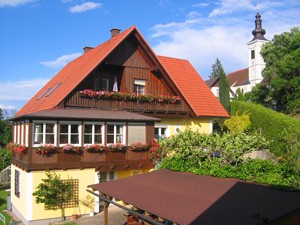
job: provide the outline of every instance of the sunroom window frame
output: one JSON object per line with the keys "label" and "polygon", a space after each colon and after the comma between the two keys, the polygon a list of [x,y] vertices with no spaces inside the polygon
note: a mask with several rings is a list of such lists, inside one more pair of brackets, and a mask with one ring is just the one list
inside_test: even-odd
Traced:
{"label": "sunroom window frame", "polygon": [[[58,132],[59,136],[58,137],[59,147],[62,147],[68,144],[71,144],[75,146],[81,146],[82,144],[82,122],[78,121],[60,121],[58,125]],[[61,143],[60,138],[62,133],[61,132],[61,125],[68,125],[68,139],[67,143]],[[72,143],[71,140],[71,134],[72,136],[71,129],[71,125],[78,125],[78,135],[79,143]]]}
{"label": "sunroom window frame", "polygon": [[[126,127],[126,123],[120,122],[109,122],[106,124],[105,141],[108,146],[110,144],[121,143],[125,145],[127,144],[126,141],[127,130]],[[108,140],[108,129],[107,129],[109,125],[114,125],[114,142],[112,143],[110,143],[106,140]],[[116,142],[117,136],[116,132],[117,128],[116,126],[123,126],[122,141],[123,142]]]}
{"label": "sunroom window frame", "polygon": [[[95,144],[104,144],[105,142],[105,123],[103,122],[84,122],[83,125],[83,139],[82,141],[84,145]],[[85,125],[92,125],[92,143],[86,143],[85,140],[85,136],[86,134],[85,129]],[[95,143],[95,125],[101,125],[101,143]]]}
{"label": "sunroom window frame", "polygon": [[[37,147],[43,144],[52,144],[56,146],[57,146],[57,123],[56,121],[34,120],[32,123],[32,145],[33,147]],[[46,125],[48,124],[52,124],[54,125],[53,130],[54,128],[54,143],[50,143],[46,142],[46,134],[50,134],[51,133],[46,133]],[[42,143],[35,143],[35,125],[37,124],[41,124],[43,125],[42,129]]]}

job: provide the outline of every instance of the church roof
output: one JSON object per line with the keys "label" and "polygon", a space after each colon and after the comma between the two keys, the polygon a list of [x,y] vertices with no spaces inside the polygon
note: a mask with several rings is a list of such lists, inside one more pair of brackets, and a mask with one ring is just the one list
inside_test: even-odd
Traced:
{"label": "church roof", "polygon": [[230,87],[235,87],[249,84],[249,68],[245,68],[228,74],[227,76],[228,82]]}

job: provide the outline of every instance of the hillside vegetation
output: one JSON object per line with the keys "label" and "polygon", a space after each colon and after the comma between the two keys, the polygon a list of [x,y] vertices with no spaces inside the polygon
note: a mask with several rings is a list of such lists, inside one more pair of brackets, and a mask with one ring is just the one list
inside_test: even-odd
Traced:
{"label": "hillside vegetation", "polygon": [[233,101],[231,104],[231,115],[242,114],[245,112],[249,113],[250,115],[251,126],[249,130],[251,132],[258,132],[270,142],[270,151],[277,155],[277,156],[281,156],[297,147],[300,152],[300,120],[291,117],[264,107],[257,104],[244,102],[240,101]]}

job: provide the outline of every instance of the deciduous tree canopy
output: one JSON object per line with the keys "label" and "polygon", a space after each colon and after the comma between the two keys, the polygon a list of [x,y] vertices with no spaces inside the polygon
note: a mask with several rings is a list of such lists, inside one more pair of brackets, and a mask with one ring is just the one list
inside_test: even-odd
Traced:
{"label": "deciduous tree canopy", "polygon": [[[292,28],[290,32],[285,32],[278,35],[275,35],[272,41],[264,45],[261,51],[261,55],[262,55],[266,63],[266,67],[263,71],[263,77],[267,80],[269,84],[269,88],[268,95],[265,101],[270,100],[277,104],[279,110],[289,113],[300,113],[300,43],[300,27]],[[255,97],[259,99],[261,97]]]}

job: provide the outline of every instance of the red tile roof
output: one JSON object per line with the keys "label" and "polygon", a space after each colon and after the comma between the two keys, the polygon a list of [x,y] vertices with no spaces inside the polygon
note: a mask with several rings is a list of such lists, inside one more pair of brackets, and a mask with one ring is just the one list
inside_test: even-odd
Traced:
{"label": "red tile roof", "polygon": [[[130,34],[135,31],[142,37],[141,40],[144,41],[149,48],[155,59],[157,59],[158,63],[161,63],[194,112],[195,116],[225,117],[229,116],[222,106],[213,95],[210,90],[200,76],[187,60],[182,60],[163,57],[157,57],[135,26],[134,26],[115,36],[106,42],[90,50],[68,64],[55,76],[30,100],[17,112],[16,116],[19,116],[35,112],[52,109],[59,106],[59,105],[68,94],[82,81]],[[48,90],[50,91],[61,82],[60,86],[47,97],[47,94],[38,100],[38,98]]]}
{"label": "red tile roof", "polygon": [[165,170],[160,170],[149,173],[92,185],[88,186],[94,190],[123,201],[136,207],[181,225],[194,225],[198,224],[205,225],[218,225],[222,224],[239,225],[250,225],[255,224],[255,219],[250,217],[256,213],[260,213],[261,217],[266,217],[271,222],[300,210],[300,192],[289,192],[272,189],[266,186],[249,183],[237,179],[229,178],[219,178],[207,176],[201,176],[185,172],[177,172]]}
{"label": "red tile roof", "polygon": [[[134,26],[115,36],[106,42],[102,44],[97,47],[90,50],[86,53],[69,63],[55,76],[22,108],[17,112],[16,116],[18,116],[47,109],[51,109],[55,107],[93,70],[97,66],[108,56],[108,54],[112,52],[132,31],[137,28]],[[61,82],[61,85],[48,97],[44,97],[37,101],[38,97],[42,95],[48,88],[52,88]]]}
{"label": "red tile roof", "polygon": [[246,69],[239,70],[228,74],[227,77],[230,87],[234,86],[239,86],[249,84],[249,70],[248,68],[244,68]]}
{"label": "red tile roof", "polygon": [[213,94],[207,85],[198,73],[193,67],[187,60],[177,59],[168,57],[158,56],[158,58],[162,65],[170,76],[173,81],[182,94],[189,104],[196,115],[197,116],[205,116],[226,117],[230,116],[223,107],[218,100]]}

